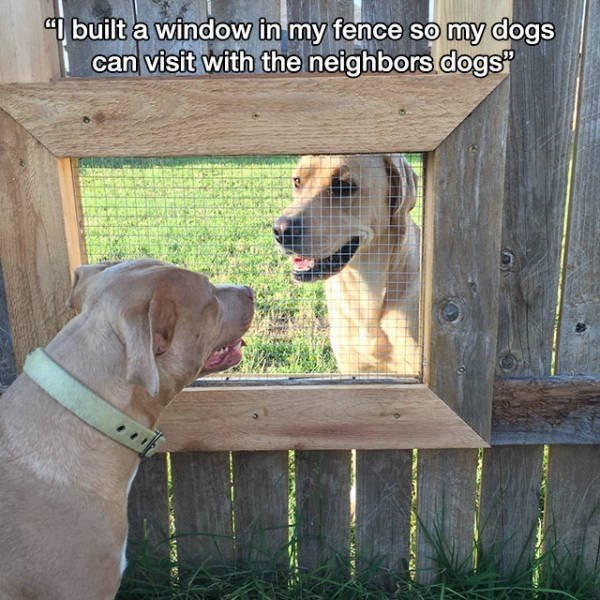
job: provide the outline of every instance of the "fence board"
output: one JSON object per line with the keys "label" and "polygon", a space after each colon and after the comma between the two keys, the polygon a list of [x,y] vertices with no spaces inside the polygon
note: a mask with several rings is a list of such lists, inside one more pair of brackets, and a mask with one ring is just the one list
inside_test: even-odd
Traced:
{"label": "fence board", "polygon": [[[352,0],[287,0],[287,13],[288,23],[325,23],[329,25],[338,17],[342,17],[345,21],[354,22],[354,6]],[[343,40],[335,40],[330,25],[326,31],[321,44],[317,46],[313,46],[310,40],[288,40],[288,55],[297,55],[305,59],[312,54],[324,55],[335,54],[341,50],[352,52],[354,42]]]}
{"label": "fence board", "polygon": [[382,569],[398,572],[407,569],[410,553],[410,520],[412,476],[412,453],[408,451],[356,451],[356,527],[357,569],[365,568],[375,560],[380,560]]}
{"label": "fence board", "polygon": [[[3,50],[0,56],[0,83],[47,81],[60,75],[60,65],[58,48],[53,32],[36,26],[47,17],[54,16],[54,6],[51,0],[36,2],[0,3],[0,37],[3,41]],[[0,250],[0,386],[9,386],[17,376],[17,358],[21,361],[24,353],[32,347],[17,348],[17,357],[13,345],[12,332],[9,316],[11,310],[4,277],[10,278],[15,265],[19,262],[12,264],[10,258],[5,258],[4,270],[2,266],[2,253]],[[33,164],[27,165],[24,160],[25,156],[21,154],[21,175],[26,178],[17,185],[26,184],[27,180],[36,170],[25,172],[28,167],[35,167],[36,157],[34,156]],[[3,136],[3,143],[7,146],[10,139],[8,130]],[[13,320],[22,315],[13,313]],[[35,193],[35,185],[31,188]],[[51,186],[54,178],[50,179]],[[17,326],[21,333],[22,328]]]}
{"label": "fence board", "polygon": [[74,16],[81,22],[90,23],[102,22],[106,18],[123,18],[129,28],[135,21],[134,4],[133,0],[79,0],[63,0],[63,10],[65,21],[65,29],[66,49],[68,57],[68,75],[80,77],[100,77],[107,76],[114,77],[135,75],[135,73],[97,73],[92,69],[91,60],[97,54],[112,55],[137,55],[136,41],[128,34],[126,40],[103,41],[81,40],[72,40],[71,28],[67,25]]}
{"label": "fence board", "polygon": [[175,22],[177,18],[185,22],[204,22],[207,18],[207,11],[206,0],[137,0],[136,9],[136,17],[138,22],[145,22],[149,27],[149,40],[138,41],[138,51],[140,59],[140,71],[142,75],[151,75],[143,59],[144,55],[156,55],[162,50],[171,55],[177,55],[182,50],[192,50],[197,57],[195,65],[196,68],[176,75],[185,74],[202,74],[204,70],[200,55],[208,53],[208,43],[204,41],[159,40],[153,27],[155,22]]}
{"label": "fence board", "polygon": [[[497,374],[501,376],[550,376],[559,268],[559,260],[569,160],[569,150],[578,55],[578,37],[582,16],[582,2],[555,3],[544,0],[515,0],[513,18],[521,23],[549,21],[556,25],[557,38],[534,48],[515,43],[516,57],[511,63],[511,96],[502,241]],[[498,485],[488,475],[502,472],[506,449],[491,449],[484,452],[485,474],[482,484],[480,522],[489,524],[480,537],[485,550],[489,550],[500,539],[509,541],[499,551],[501,574],[508,575],[516,569],[525,569],[532,556],[535,541],[528,536],[536,523],[541,470],[536,472],[541,462],[542,446],[511,449],[511,458],[523,471],[537,474],[533,483],[517,474],[511,483],[512,493],[498,497]],[[554,93],[546,93],[550,85]]]}
{"label": "fence board", "polygon": [[427,40],[411,40],[406,32],[409,25],[414,22],[424,23],[428,21],[428,0],[363,0],[361,4],[361,21],[372,23],[381,22],[385,23],[398,22],[405,26],[405,32],[402,39],[397,41],[393,40],[369,40],[363,42],[363,47],[374,53],[379,49],[393,56],[401,54],[409,55],[422,54],[428,54],[429,49]]}
{"label": "fence board", "polygon": [[[495,324],[497,317],[498,274],[496,270],[504,175],[504,151],[508,106],[508,85],[498,87],[438,148],[428,159],[425,217],[425,259],[436,265],[425,285],[425,310],[431,313],[430,347],[424,350],[428,364],[425,373],[433,387],[467,422],[486,437],[490,434],[494,356],[491,351],[496,342]],[[418,579],[424,583],[435,579],[439,566],[435,553],[440,551],[438,533],[450,546],[453,563],[469,568],[472,561],[474,526],[476,451],[425,452],[418,455],[418,515],[420,519],[416,552]],[[494,7],[454,2],[450,11],[443,11],[444,3],[436,3],[436,21],[443,27],[447,21],[473,20],[490,22],[497,16]],[[449,48],[437,44],[431,51],[436,58]],[[511,17],[511,5],[502,2],[504,14]],[[487,42],[476,49],[484,54],[488,50]],[[480,222],[488,225],[486,233],[481,232]]]}
{"label": "fence board", "polygon": [[[412,486],[412,451],[366,451],[356,450],[356,524],[357,568],[366,567],[375,559],[380,559],[381,569],[399,571],[406,569],[410,556],[410,521]],[[400,22],[406,26],[412,22],[426,22],[428,14],[428,0],[413,1],[381,0],[363,0],[361,7],[361,20],[365,22]],[[381,50],[391,55],[406,54],[427,54],[428,48],[427,41],[415,42],[406,35],[400,41],[364,41],[363,46],[371,52]],[[386,585],[385,576],[382,583]]]}
{"label": "fence board", "polygon": [[[350,495],[351,453],[347,451],[322,451],[306,452],[296,451],[295,456],[296,506],[296,533],[298,544],[298,563],[301,568],[313,568],[325,562],[331,562],[337,554],[342,572],[348,569],[350,529]],[[337,16],[349,21],[354,21],[354,9],[352,0],[286,0],[288,23],[309,22],[330,24]],[[306,59],[312,53],[325,55],[334,53],[341,49],[352,50],[352,42],[335,41],[328,26],[322,45],[314,47],[308,40],[287,40],[287,55],[294,54]]]}
{"label": "fence board", "polygon": [[223,564],[234,560],[234,543],[233,539],[230,464],[229,452],[182,452],[171,454],[171,468],[173,491],[173,508],[177,541],[178,559],[182,565],[205,562]]}
{"label": "fence board", "polygon": [[169,535],[169,509],[167,485],[167,459],[165,454],[158,454],[141,462],[130,491],[128,506],[128,517],[129,525],[127,554],[130,560],[135,558],[137,548],[141,543],[147,542],[151,554],[161,559],[168,560],[170,556]]}
{"label": "fence board", "polygon": [[[596,166],[600,150],[600,96],[597,91],[600,72],[600,3],[588,2],[583,59],[579,93],[579,110],[571,187],[570,210],[558,345],[557,362],[558,373],[598,374],[600,369],[600,248],[597,237],[600,226],[600,172]],[[551,446],[549,452],[548,493],[546,507],[547,544],[554,549],[559,563],[579,559],[581,567],[589,572],[598,572],[600,552],[600,445],[585,447]]]}
{"label": "fence board", "polygon": [[350,496],[351,476],[350,451],[305,451],[296,453],[295,464],[296,486],[296,532],[298,547],[298,563],[301,569],[312,569],[328,563],[342,574],[347,574],[350,548]]}
{"label": "fence board", "polygon": [[234,486],[234,504],[236,551],[238,559],[244,561],[248,560],[267,563],[272,566],[277,563],[286,564],[288,559],[286,553],[288,543],[288,452],[271,451],[267,452],[233,452]]}
{"label": "fence board", "polygon": [[250,2],[243,0],[212,0],[211,5],[212,16],[218,21],[240,21],[253,23],[252,33],[248,41],[227,40],[223,41],[216,40],[211,43],[211,49],[214,54],[220,54],[225,50],[239,51],[243,50],[254,58],[255,73],[263,72],[260,57],[263,51],[274,49],[281,52],[281,40],[260,40],[258,25],[259,18],[263,18],[268,22],[280,23],[280,0],[257,0]]}

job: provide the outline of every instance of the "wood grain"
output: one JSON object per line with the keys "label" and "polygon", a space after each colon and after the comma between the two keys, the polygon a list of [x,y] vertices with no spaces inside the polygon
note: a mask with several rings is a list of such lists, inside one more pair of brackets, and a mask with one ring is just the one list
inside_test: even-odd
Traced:
{"label": "wood grain", "polygon": [[410,522],[412,471],[412,453],[408,451],[356,451],[356,538],[357,566],[359,570],[373,564],[379,564],[383,572],[380,578],[385,586],[391,583],[386,581],[385,572],[400,572],[406,570],[410,556]]}
{"label": "wood grain", "polygon": [[159,156],[233,154],[279,154],[411,151],[433,150],[502,80],[503,75],[491,76],[480,82],[470,75],[400,75],[396,76],[364,75],[354,81],[342,76],[263,76],[164,78],[65,80],[45,85],[39,84],[0,86],[0,105],[57,156]]}
{"label": "wood grain", "polygon": [[596,376],[556,376],[554,377],[497,379],[494,386],[492,445],[521,444],[600,444],[600,378]]}
{"label": "wood grain", "polygon": [[[169,504],[167,486],[167,458],[165,454],[158,454],[141,462],[129,495],[128,512],[128,520],[129,524],[127,556],[129,560],[134,560],[138,550],[141,544],[147,544],[150,553],[163,561],[169,561],[170,557],[169,530]],[[146,498],[151,498],[152,502],[146,502]]]}
{"label": "wood grain", "polygon": [[219,450],[352,449],[389,449],[482,447],[486,443],[478,436],[423,384],[365,385],[326,386],[276,386],[192,388],[183,391],[168,407],[159,420],[159,426],[168,439],[167,451]]}
{"label": "wood grain", "polygon": [[45,19],[54,16],[54,0],[34,0],[26,2],[11,1],[0,3],[0,39],[2,39],[2,52],[0,56],[0,83],[25,82],[42,82],[60,76],[61,71],[59,51],[54,32],[43,28]]}
{"label": "wood grain", "polygon": [[235,532],[237,558],[241,561],[252,561],[273,567],[287,564],[287,557],[289,531],[288,502],[288,452],[234,452],[233,457]]}
{"label": "wood grain", "polygon": [[262,52],[274,49],[281,53],[281,40],[261,40],[259,34],[259,19],[263,18],[270,23],[280,23],[280,0],[255,0],[250,3],[244,0],[212,0],[211,4],[213,17],[218,21],[229,22],[236,22],[253,23],[251,35],[247,41],[241,40],[229,40],[225,41],[215,40],[211,43],[211,49],[214,54],[220,54],[226,50],[235,51],[243,51],[254,58],[254,73],[263,73],[262,64],[260,58]]}
{"label": "wood grain", "polygon": [[[424,289],[425,382],[485,438],[490,439],[491,411],[496,338],[498,278],[497,263],[501,227],[508,104],[508,84],[501,84],[428,158],[426,169],[424,256],[426,278]],[[466,569],[473,560],[476,451],[418,452],[418,518],[416,558],[418,581],[426,583],[434,580],[439,576],[440,543],[445,540],[454,564],[462,564]],[[440,13],[441,3],[436,3],[436,20],[443,28],[448,21],[461,21],[465,4],[454,3],[446,13]],[[478,21],[490,20],[494,16],[484,9],[479,15]],[[444,48],[437,46],[431,50],[437,60]],[[504,5],[510,18],[510,5]]]}
{"label": "wood grain", "polygon": [[296,491],[296,535],[298,547],[298,564],[301,569],[314,569],[323,565],[327,565],[342,577],[347,576],[349,568],[350,542],[350,501],[351,465],[346,451],[329,451],[315,452],[296,452],[295,463]]}
{"label": "wood grain", "polygon": [[[3,50],[0,56],[0,83],[47,81],[60,75],[60,65],[58,48],[52,31],[43,29],[41,25],[46,18],[54,16],[54,8],[52,0],[42,0],[35,2],[22,2],[0,3],[0,37],[3,41]],[[0,385],[9,385],[17,377],[17,363],[13,346],[7,294],[2,267],[2,257],[0,254]],[[13,313],[13,319],[18,317]]]}
{"label": "wood grain", "polygon": [[[502,54],[502,50],[510,48],[510,41],[495,40],[491,35],[491,28],[494,23],[499,21],[504,17],[510,18],[513,12],[513,0],[446,0],[435,3],[435,23],[446,25],[451,22],[458,23],[486,23],[485,32],[480,42],[475,46],[466,40],[448,40],[447,31],[443,26],[441,36],[432,43],[432,54],[438,58],[454,49],[460,54],[465,54],[470,56],[483,55]],[[510,63],[505,63],[505,72],[508,72]]]}
{"label": "wood grain", "polygon": [[[137,56],[137,48],[136,41],[130,36],[131,27],[135,21],[134,0],[63,0],[63,11],[65,19],[65,28],[66,50],[68,57],[68,75],[79,77],[119,77],[135,75],[137,73],[97,73],[92,68],[91,61],[94,56],[100,54],[107,55],[130,55]],[[76,17],[80,22],[89,23],[96,23],[103,22],[105,18],[123,19],[128,27],[127,40],[104,40],[100,41],[88,40],[74,40],[71,34],[71,29],[68,25],[71,19]]]}
{"label": "wood grain", "polygon": [[[532,2],[521,0],[514,3],[514,19],[522,23],[548,21],[556,24],[557,38],[533,48],[518,42],[512,44],[517,54],[511,65],[511,95],[502,240],[497,367],[497,376],[543,377],[550,375],[559,270],[559,259],[569,160],[569,146],[572,140],[571,126],[580,30],[582,19],[582,2],[554,3],[538,0]],[[501,576],[526,568],[533,554],[534,543],[529,534],[536,525],[539,488],[542,474],[539,466],[543,449],[539,447],[513,448],[509,455],[522,471],[535,474],[535,481],[528,481],[517,473],[507,492],[498,498],[498,484],[485,475],[482,481],[480,522],[494,521],[495,515],[513,517],[497,521],[495,526],[483,531],[481,538],[484,552],[506,539],[500,553]],[[484,452],[484,468],[489,474],[501,472],[507,452],[493,450]],[[547,94],[549,81],[556,93]],[[516,444],[524,439],[516,437]]]}
{"label": "wood grain", "polygon": [[173,507],[177,545],[179,568],[192,568],[200,562],[211,564],[225,564],[234,560],[233,520],[231,495],[232,487],[229,456],[228,452],[183,452],[171,454],[171,470],[173,490]]}
{"label": "wood grain", "polygon": [[177,54],[182,50],[191,50],[197,57],[195,69],[181,74],[202,74],[204,70],[200,55],[208,53],[208,42],[199,40],[195,41],[177,40],[159,40],[153,25],[157,23],[169,22],[173,23],[180,18],[184,23],[193,22],[201,23],[207,20],[207,9],[206,0],[136,0],[136,21],[148,24],[149,28],[149,40],[138,41],[138,55],[140,59],[140,74],[144,76],[151,74],[143,58],[144,55],[150,56],[157,55],[161,50],[170,55]]}
{"label": "wood grain", "polygon": [[[412,497],[412,450],[377,451],[373,450],[356,450],[356,461],[355,496],[356,500],[355,523],[357,569],[372,567],[374,559],[380,566],[379,582],[389,590],[393,587],[388,572],[406,570],[410,556],[410,517]],[[428,0],[411,1],[383,0],[364,0],[361,5],[361,20],[365,22],[400,22],[406,25],[412,22],[426,22],[428,14]],[[401,40],[365,41],[362,45],[371,52],[381,50],[393,56],[400,54],[410,55],[428,53],[427,41],[414,42],[405,34]]]}
{"label": "wood grain", "polygon": [[[326,23],[330,25],[334,19],[341,17],[346,21],[354,22],[354,8],[352,0],[287,0],[287,17],[288,23]],[[288,54],[295,54],[305,59],[312,54],[324,55],[335,54],[341,49],[352,53],[353,45],[352,41],[340,40],[335,40],[330,26],[328,27],[321,45],[313,46],[310,40],[288,40]]]}
{"label": "wood grain", "polygon": [[[600,175],[597,164],[600,147],[600,101],[598,91],[598,76],[600,72],[600,5],[596,2],[588,2],[587,7],[583,60],[579,91],[579,106],[571,185],[568,232],[557,355],[557,370],[563,374],[580,373],[598,376],[600,372],[600,249],[597,238],[597,232],[600,225]],[[597,573],[599,568],[600,544],[600,439],[596,446],[582,447],[551,446],[549,450],[548,491],[546,506],[546,534],[559,562],[570,564],[578,562],[582,572]]]}
{"label": "wood grain", "polygon": [[428,0],[422,0],[400,1],[396,0],[363,0],[361,4],[361,21],[371,23],[389,23],[396,22],[402,24],[405,32],[401,40],[363,40],[363,47],[374,53],[379,49],[392,56],[402,54],[406,55],[429,54],[428,40],[412,40],[408,34],[407,29],[410,24],[414,22],[424,23],[428,22]]}

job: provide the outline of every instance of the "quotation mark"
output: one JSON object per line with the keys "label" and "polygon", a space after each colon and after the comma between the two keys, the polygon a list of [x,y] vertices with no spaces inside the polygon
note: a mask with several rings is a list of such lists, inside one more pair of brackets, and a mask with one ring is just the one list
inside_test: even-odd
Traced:
{"label": "quotation mark", "polygon": [[44,24],[44,28],[49,30],[53,28],[56,32],[56,39],[60,41],[64,41],[64,19],[57,17],[53,17],[49,18],[46,18]]}

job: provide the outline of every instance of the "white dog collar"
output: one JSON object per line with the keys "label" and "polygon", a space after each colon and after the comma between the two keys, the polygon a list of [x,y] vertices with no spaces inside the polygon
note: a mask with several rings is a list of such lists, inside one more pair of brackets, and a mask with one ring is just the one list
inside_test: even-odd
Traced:
{"label": "white dog collar", "polygon": [[58,364],[42,349],[38,348],[27,356],[23,370],[33,381],[61,405],[92,427],[117,442],[138,453],[140,457],[152,456],[166,440],[159,430],[148,429],[123,413],[85,386]]}

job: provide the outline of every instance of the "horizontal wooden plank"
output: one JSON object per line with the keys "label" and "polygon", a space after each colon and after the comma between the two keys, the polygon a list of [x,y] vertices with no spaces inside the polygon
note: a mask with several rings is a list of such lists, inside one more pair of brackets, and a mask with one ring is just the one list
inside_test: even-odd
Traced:
{"label": "horizontal wooden plank", "polygon": [[539,444],[600,444],[600,376],[557,376],[555,377],[497,379],[494,385],[492,445]]}
{"label": "horizontal wooden plank", "polygon": [[281,154],[422,151],[433,150],[503,79],[504,75],[491,75],[481,80],[468,75],[364,75],[356,79],[339,76],[262,76],[108,79],[66,79],[44,84],[13,84],[0,86],[0,106],[57,156],[87,157],[92,156],[143,156]]}
{"label": "horizontal wooden plank", "polygon": [[168,451],[208,450],[369,449],[454,448],[485,447],[486,443],[474,432],[441,400],[423,384],[374,385],[294,386],[187,388],[175,399],[163,414],[158,425],[166,435]]}

